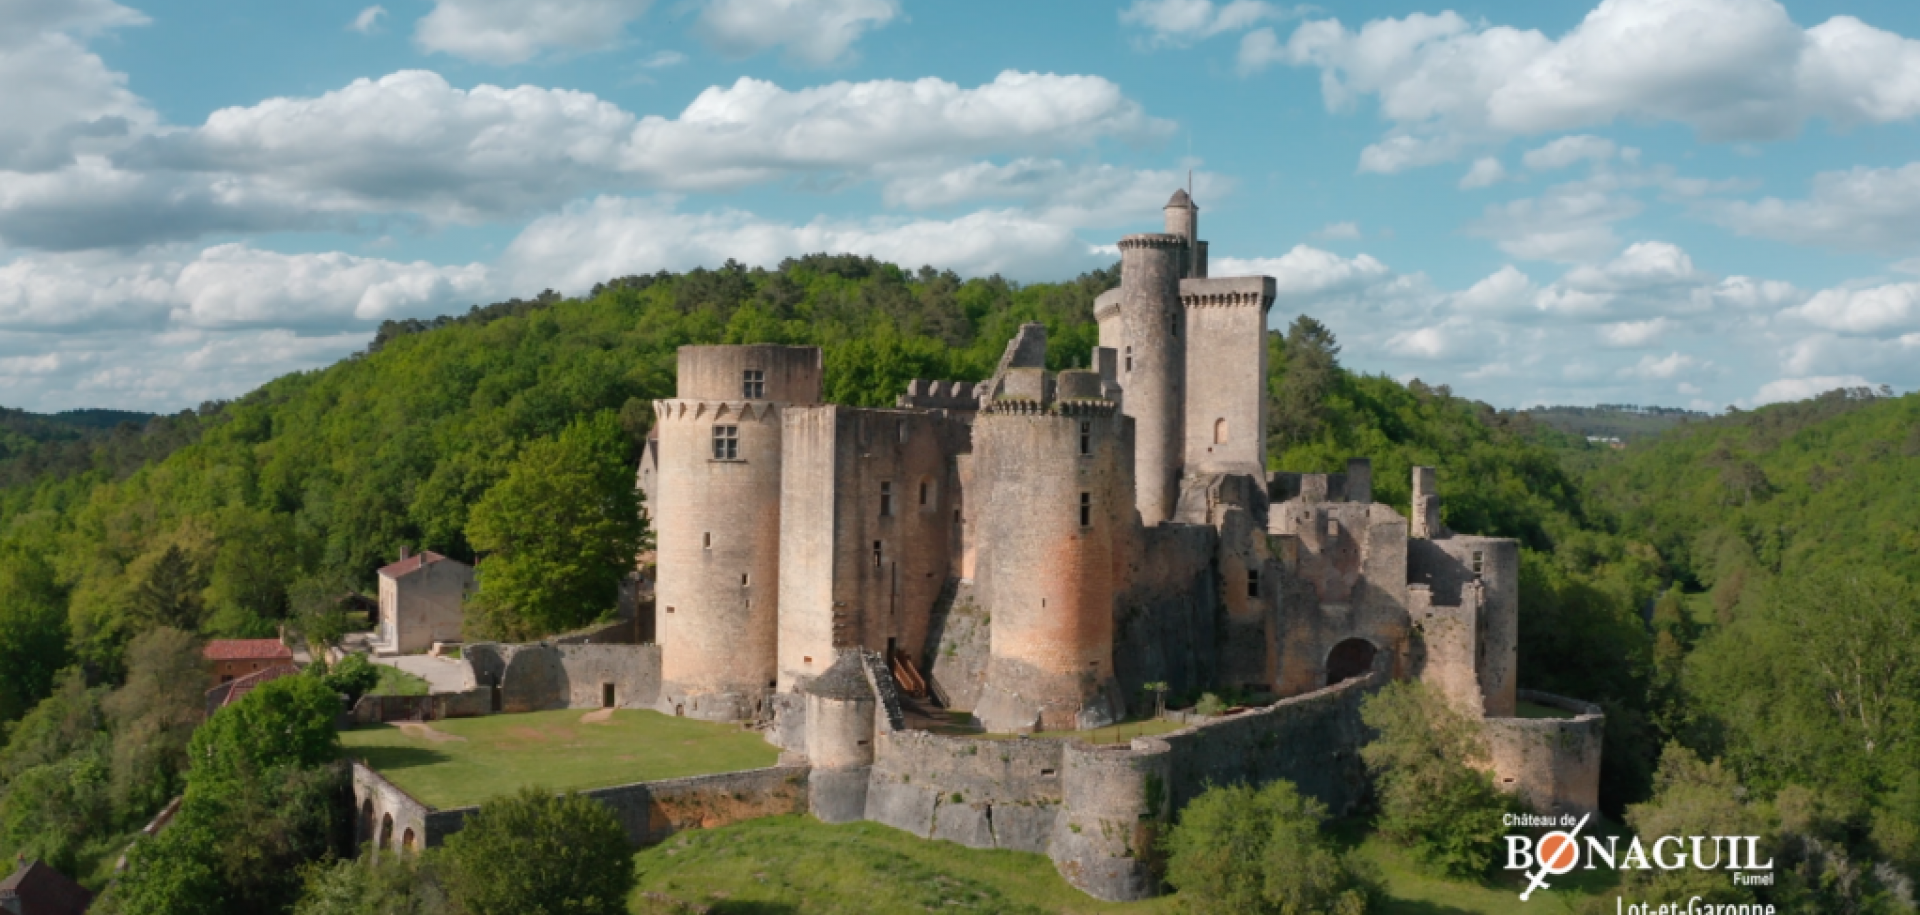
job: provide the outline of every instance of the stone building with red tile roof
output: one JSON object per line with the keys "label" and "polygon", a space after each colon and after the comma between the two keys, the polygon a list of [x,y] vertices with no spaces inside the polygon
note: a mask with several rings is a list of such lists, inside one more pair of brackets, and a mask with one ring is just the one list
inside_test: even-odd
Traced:
{"label": "stone building with red tile roof", "polygon": [[461,642],[465,599],[476,588],[473,567],[431,551],[410,554],[403,547],[400,560],[379,569],[379,621],[374,642],[375,652],[382,654],[404,654],[426,651],[436,642]]}
{"label": "stone building with red tile roof", "polygon": [[223,683],[279,665],[291,665],[295,659],[292,650],[278,639],[231,639],[210,641],[203,650],[203,656],[218,683]]}

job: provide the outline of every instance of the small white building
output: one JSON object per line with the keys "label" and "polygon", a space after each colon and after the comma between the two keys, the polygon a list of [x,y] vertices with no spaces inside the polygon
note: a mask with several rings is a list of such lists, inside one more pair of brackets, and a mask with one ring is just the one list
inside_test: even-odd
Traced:
{"label": "small white building", "polygon": [[475,587],[475,575],[471,566],[430,551],[411,555],[402,547],[401,559],[379,570],[379,625],[373,647],[379,654],[404,654],[426,651],[436,642],[462,642],[463,603]]}

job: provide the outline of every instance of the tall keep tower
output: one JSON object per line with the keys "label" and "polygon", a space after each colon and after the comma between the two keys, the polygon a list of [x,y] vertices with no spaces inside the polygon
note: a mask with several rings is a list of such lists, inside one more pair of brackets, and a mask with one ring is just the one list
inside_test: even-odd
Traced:
{"label": "tall keep tower", "polygon": [[658,526],[657,637],[662,653],[661,711],[712,720],[753,718],[776,680],[783,407],[820,402],[822,355],[817,347],[751,346],[684,346],[679,349],[676,398],[655,402],[659,439]]}
{"label": "tall keep tower", "polygon": [[1133,499],[1130,421],[1105,394],[1099,372],[1065,370],[1056,378],[1037,366],[1009,368],[998,377],[974,424],[974,469],[977,536],[981,551],[975,587],[993,618],[985,683],[974,713],[987,729],[1001,732],[1099,727],[1120,719],[1125,707],[1114,674],[1114,599],[1127,557]]}
{"label": "tall keep tower", "polygon": [[[1171,518],[1177,505],[1183,451],[1185,354],[1181,341],[1183,318],[1178,289],[1188,248],[1186,237],[1172,234],[1137,234],[1123,237],[1118,244],[1122,254],[1122,272],[1117,323],[1124,337],[1120,385],[1125,389],[1124,412],[1135,420],[1135,451],[1136,505],[1143,524],[1152,526]],[[1103,336],[1102,346],[1113,346]]]}

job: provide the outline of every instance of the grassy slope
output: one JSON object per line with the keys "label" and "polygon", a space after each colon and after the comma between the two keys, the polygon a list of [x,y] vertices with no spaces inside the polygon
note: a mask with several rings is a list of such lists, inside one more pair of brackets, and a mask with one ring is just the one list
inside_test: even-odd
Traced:
{"label": "grassy slope", "polygon": [[425,679],[393,667],[382,664],[375,666],[379,674],[379,680],[369,694],[376,695],[409,696],[420,696],[429,695],[430,685]]}
{"label": "grassy slope", "polygon": [[556,790],[591,788],[709,773],[745,770],[773,765],[779,753],[758,734],[733,726],[669,717],[652,711],[618,710],[605,722],[583,722],[580,709],[437,721],[432,730],[461,739],[449,740],[410,735],[391,725],[358,728],[340,734],[348,755],[362,759],[421,801],[441,809],[472,804],[533,784]]}
{"label": "grassy slope", "polygon": [[[684,833],[635,855],[640,882],[630,910],[639,915],[682,913],[697,905],[717,915],[836,915],[840,913],[945,911],[1008,913],[1168,913],[1180,910],[1177,896],[1132,903],[1105,903],[1068,886],[1044,856],[1018,852],[970,849],[947,842],[930,842],[870,821],[829,827],[806,817],[788,816]],[[1385,915],[1456,915],[1510,913],[1549,915],[1571,912],[1586,895],[1604,891],[1610,884],[1592,879],[1559,881],[1524,904],[1518,899],[1519,885],[1510,881],[1484,886],[1424,877],[1395,850],[1377,838],[1363,838],[1363,823],[1336,823],[1336,834],[1376,867],[1390,895],[1379,911]]]}

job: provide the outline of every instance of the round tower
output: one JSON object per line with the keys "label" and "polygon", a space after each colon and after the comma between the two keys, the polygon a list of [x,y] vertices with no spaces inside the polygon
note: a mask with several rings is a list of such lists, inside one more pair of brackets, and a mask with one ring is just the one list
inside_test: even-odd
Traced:
{"label": "round tower", "polygon": [[989,730],[1003,732],[1099,727],[1119,719],[1124,707],[1113,672],[1113,611],[1117,563],[1122,562],[1133,522],[1129,422],[1110,401],[1099,399],[1099,377],[1093,372],[1064,372],[1054,389],[1060,398],[1004,397],[984,407],[974,424],[974,489],[978,492],[976,590],[992,617],[989,660],[976,715]]}
{"label": "round tower", "polygon": [[811,768],[809,779],[809,810],[815,817],[831,824],[864,819],[869,775],[875,756],[874,738],[877,700],[866,675],[862,655],[857,651],[844,652],[828,670],[799,689],[805,696],[806,720],[806,750]]}
{"label": "round tower", "polygon": [[1122,371],[1121,386],[1125,390],[1124,409],[1135,421],[1135,453],[1136,503],[1143,524],[1153,526],[1172,517],[1177,503],[1184,443],[1184,316],[1178,292],[1187,239],[1174,234],[1139,234],[1123,237],[1119,243],[1122,254],[1121,313],[1131,369]]}
{"label": "round tower", "polygon": [[662,655],[660,709],[667,713],[713,720],[755,718],[776,678],[776,659],[782,405],[819,402],[822,357],[818,347],[752,346],[687,346],[679,348],[676,398],[655,402],[659,440],[658,500],[653,510],[658,557],[656,632]]}

